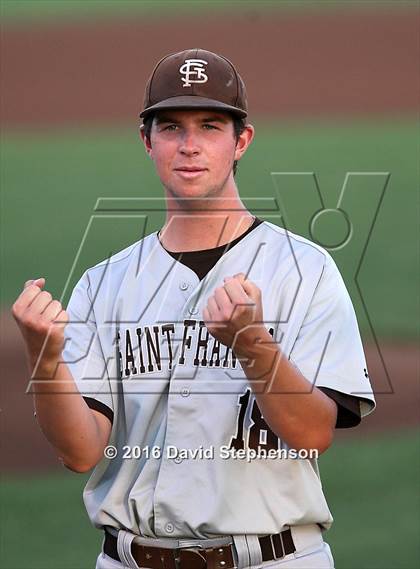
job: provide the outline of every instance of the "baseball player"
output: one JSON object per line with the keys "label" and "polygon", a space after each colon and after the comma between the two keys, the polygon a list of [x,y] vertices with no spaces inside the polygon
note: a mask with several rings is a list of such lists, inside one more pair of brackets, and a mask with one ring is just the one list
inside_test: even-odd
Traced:
{"label": "baseball player", "polygon": [[333,567],[332,555],[322,536],[333,521],[321,487],[316,457],[331,445],[335,428],[355,426],[375,405],[353,306],[337,267],[328,252],[308,240],[252,215],[241,201],[233,175],[255,134],[247,120],[246,87],[232,63],[222,56],[200,49],[191,49],[164,57],[155,67],[146,88],[141,137],[161,181],[168,207],[164,227],[84,272],[74,289],[66,311],[44,288],[44,278],[28,281],[12,310],[25,338],[32,377],[37,420],[65,466],[78,473],[93,470],[83,496],[92,523],[103,532],[103,547],[97,559],[97,569],[128,568],[174,569],[317,568]]}

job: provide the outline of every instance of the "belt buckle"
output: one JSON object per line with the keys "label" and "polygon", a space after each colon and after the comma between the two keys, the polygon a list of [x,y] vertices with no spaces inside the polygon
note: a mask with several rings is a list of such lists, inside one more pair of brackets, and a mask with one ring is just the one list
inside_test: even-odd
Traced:
{"label": "belt buckle", "polygon": [[176,569],[205,569],[207,566],[207,561],[206,554],[203,552],[206,550],[198,551],[198,550],[203,548],[198,547],[193,548],[189,547],[183,548],[177,548],[175,555],[174,553],[175,563]]}

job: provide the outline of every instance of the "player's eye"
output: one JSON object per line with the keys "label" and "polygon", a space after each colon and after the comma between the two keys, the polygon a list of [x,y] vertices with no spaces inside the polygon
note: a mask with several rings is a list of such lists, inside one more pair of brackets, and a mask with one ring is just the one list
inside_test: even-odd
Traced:
{"label": "player's eye", "polygon": [[212,124],[208,123],[204,123],[203,126],[204,129],[207,130],[214,130],[218,128],[216,127]]}
{"label": "player's eye", "polygon": [[170,124],[166,126],[163,130],[170,131],[175,131],[178,127],[178,125],[174,124]]}

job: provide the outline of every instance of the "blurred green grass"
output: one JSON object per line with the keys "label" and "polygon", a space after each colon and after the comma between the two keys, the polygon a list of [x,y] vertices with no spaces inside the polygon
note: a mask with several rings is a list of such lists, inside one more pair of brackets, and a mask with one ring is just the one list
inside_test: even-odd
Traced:
{"label": "blurred green grass", "polygon": [[[33,277],[46,276],[48,289],[56,297],[61,297],[66,281],[70,274],[69,288],[62,301],[67,302],[68,294],[84,270],[139,239],[142,234],[145,215],[147,219],[146,234],[158,229],[164,221],[164,211],[147,211],[143,202],[139,211],[106,213],[92,217],[95,204],[100,197],[116,198],[163,197],[163,192],[151,162],[146,156],[134,128],[128,129],[100,129],[37,133],[3,133],[1,141],[1,264],[2,268],[1,305],[10,305],[18,294],[24,281]],[[416,124],[406,121],[382,123],[353,122],[344,123],[257,123],[257,137],[240,165],[237,177],[241,195],[245,199],[253,196],[274,198],[276,184],[287,197],[287,209],[293,221],[288,228],[309,237],[307,207],[315,194],[311,176],[274,178],[271,172],[315,172],[327,207],[335,207],[347,172],[390,172],[391,176],[362,265],[358,281],[376,333],[383,337],[409,339],[417,334],[418,281],[417,236],[419,170],[418,165],[418,133]],[[333,254],[343,274],[357,311],[361,328],[368,334],[368,325],[354,281],[354,275],[365,237],[364,233],[355,231],[350,244]],[[378,196],[384,180],[382,175],[378,178],[360,176],[349,190],[347,205],[352,209],[352,215],[366,228],[370,218],[367,213]],[[333,240],[336,229],[333,223],[323,227],[323,237]],[[89,223],[89,231],[73,272],[72,266]],[[279,223],[269,212],[253,210],[260,217]]]}
{"label": "blurred green grass", "polygon": [[144,17],[185,17],[193,14],[227,12],[234,14],[250,12],[250,16],[270,10],[292,10],[296,11],[345,8],[346,9],[360,9],[373,8],[378,9],[415,6],[415,2],[408,0],[401,0],[397,2],[390,2],[386,0],[258,0],[211,0],[146,0],[0,0],[2,21],[9,24],[21,22],[40,23],[47,21],[81,21],[86,20],[133,16]]}
{"label": "blurred green grass", "polygon": [[[323,537],[331,545],[337,569],[413,569],[420,566],[419,544],[420,526],[418,514],[419,508],[419,437],[417,432],[405,431],[362,441],[336,443],[319,460],[324,490],[336,523]],[[88,477],[69,473],[59,475],[11,480],[3,477],[1,490],[2,510],[0,519],[2,540],[1,566],[7,569],[92,569],[101,546],[102,534],[90,525],[81,499],[82,489]]]}
{"label": "blurred green grass", "polygon": [[324,537],[331,546],[336,563],[336,569],[413,569],[420,566],[420,495],[418,482],[420,473],[420,443],[419,432],[384,434],[376,438],[333,445],[319,460],[323,488],[335,521],[330,531]]}

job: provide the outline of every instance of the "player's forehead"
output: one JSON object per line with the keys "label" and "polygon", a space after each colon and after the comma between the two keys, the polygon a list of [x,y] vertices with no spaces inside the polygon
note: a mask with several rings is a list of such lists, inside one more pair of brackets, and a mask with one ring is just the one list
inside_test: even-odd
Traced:
{"label": "player's forehead", "polygon": [[228,124],[233,122],[231,114],[227,112],[202,109],[197,110],[197,109],[192,110],[188,109],[176,110],[169,109],[156,112],[154,118],[153,123],[157,125],[170,122],[171,123],[185,124],[190,123],[194,124],[195,123],[200,124],[206,122],[218,122],[224,124]]}

